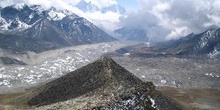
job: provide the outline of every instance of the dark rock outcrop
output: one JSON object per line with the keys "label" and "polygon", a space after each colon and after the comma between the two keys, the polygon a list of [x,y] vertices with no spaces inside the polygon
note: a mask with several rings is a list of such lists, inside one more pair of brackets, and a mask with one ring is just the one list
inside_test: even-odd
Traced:
{"label": "dark rock outcrop", "polygon": [[7,57],[0,57],[0,58],[3,63],[3,64],[7,65],[16,64],[21,65],[25,65],[27,64],[19,60],[13,58]]}

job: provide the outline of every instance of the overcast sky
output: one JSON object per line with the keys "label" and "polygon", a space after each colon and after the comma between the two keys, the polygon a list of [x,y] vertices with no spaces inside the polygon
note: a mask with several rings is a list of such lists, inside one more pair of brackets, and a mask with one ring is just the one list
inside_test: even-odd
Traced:
{"label": "overcast sky", "polygon": [[117,28],[125,26],[132,28],[138,28],[146,30],[147,33],[151,40],[164,40],[175,39],[186,35],[193,32],[196,33],[202,32],[210,28],[214,28],[219,27],[220,23],[220,0],[90,0],[95,4],[101,7],[110,5],[115,4],[119,4],[123,6],[130,11],[126,18],[114,13],[109,13],[103,14],[98,12],[92,13],[84,13],[72,7],[68,4],[74,5],[80,1],[78,0],[0,0],[0,6],[4,7],[10,5],[14,3],[21,2],[28,4],[40,4],[47,8],[53,6],[59,8],[67,8],[73,11],[81,16],[85,17],[101,27],[107,28],[112,31]]}

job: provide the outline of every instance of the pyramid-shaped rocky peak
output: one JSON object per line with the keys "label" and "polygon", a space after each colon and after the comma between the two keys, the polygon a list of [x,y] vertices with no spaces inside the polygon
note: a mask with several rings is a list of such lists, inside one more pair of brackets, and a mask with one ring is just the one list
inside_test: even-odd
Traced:
{"label": "pyramid-shaped rocky peak", "polygon": [[129,93],[138,89],[142,90],[142,88],[146,92],[150,92],[150,90],[154,88],[154,85],[151,83],[142,82],[141,80],[125,69],[119,65],[109,57],[101,57],[101,58],[94,62],[65,75],[36,89],[31,92],[30,99],[28,102],[29,105],[36,105],[38,106],[43,105],[47,105],[53,103],[64,101],[78,97],[90,93],[95,94],[97,93],[101,95],[103,93],[111,94],[112,92],[121,94],[125,93]]}

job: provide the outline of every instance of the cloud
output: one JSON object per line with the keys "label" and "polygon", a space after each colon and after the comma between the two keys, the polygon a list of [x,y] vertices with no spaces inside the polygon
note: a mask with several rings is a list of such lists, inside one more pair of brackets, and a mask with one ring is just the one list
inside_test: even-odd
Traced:
{"label": "cloud", "polygon": [[179,27],[177,28],[176,28],[169,33],[166,37],[167,40],[174,39],[172,38],[177,38],[186,36],[189,32],[187,31],[189,31],[187,27]]}
{"label": "cloud", "polygon": [[13,2],[15,1],[12,0],[1,0],[0,7],[4,7],[14,4]]}
{"label": "cloud", "polygon": [[[83,17],[84,17],[93,23],[107,32],[107,33],[112,34],[114,30],[118,28],[119,19],[122,15],[118,13],[116,13],[109,11],[105,13],[103,13],[100,11],[91,12],[87,11],[89,12],[83,12],[83,14],[79,15]],[[99,8],[108,7],[112,5],[117,4],[116,0],[85,0],[86,2],[90,2],[95,5],[99,7]]]}
{"label": "cloud", "polygon": [[176,39],[180,37],[181,37],[193,32],[195,33],[199,33],[204,31],[210,28],[215,28],[220,26],[220,9],[219,4],[220,6],[220,1],[218,0],[164,0],[137,0],[139,5],[139,10],[135,13],[131,13],[125,18],[120,19],[121,21],[120,27],[127,26],[132,28],[133,27],[137,27],[143,29],[145,29],[149,36],[151,40],[157,40],[155,41],[163,40]]}
{"label": "cloud", "polygon": [[99,12],[101,11],[97,11],[95,12],[87,12],[82,15],[82,16],[86,18],[90,21],[97,25],[99,27],[103,29],[110,34],[111,34],[113,30],[114,30],[118,27],[119,19],[121,15],[117,13],[110,12],[104,13]]}
{"label": "cloud", "polygon": [[94,4],[99,7],[102,8],[103,7],[107,7],[118,3],[117,2],[116,0],[86,0],[84,1],[91,2],[93,4]]}

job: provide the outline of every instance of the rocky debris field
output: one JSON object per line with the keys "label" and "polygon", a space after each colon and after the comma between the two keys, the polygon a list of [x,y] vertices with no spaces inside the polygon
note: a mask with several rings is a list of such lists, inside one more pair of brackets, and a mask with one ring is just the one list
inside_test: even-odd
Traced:
{"label": "rocky debris field", "polygon": [[216,59],[199,59],[187,58],[167,57],[145,58],[136,57],[132,57],[126,56],[128,57],[113,57],[114,60],[118,63],[123,66],[141,79],[145,81],[150,81],[154,82],[155,85],[160,86],[178,87],[181,88],[211,88],[220,89],[220,60]]}
{"label": "rocky debris field", "polygon": [[59,77],[63,75],[87,64],[95,60],[101,56],[105,53],[114,51],[114,50],[130,45],[138,43],[136,42],[107,42],[109,43],[104,43],[87,45],[75,46],[61,49],[53,50],[45,52],[38,54],[31,52],[26,53],[28,54],[12,54],[8,52],[3,52],[5,51],[0,52],[0,56],[15,59],[21,62],[21,61],[25,63],[27,65],[20,65],[16,64],[6,65],[2,62],[0,60],[0,93],[6,92],[8,90],[12,90],[13,92],[13,88],[29,87],[39,83],[43,82]]}

